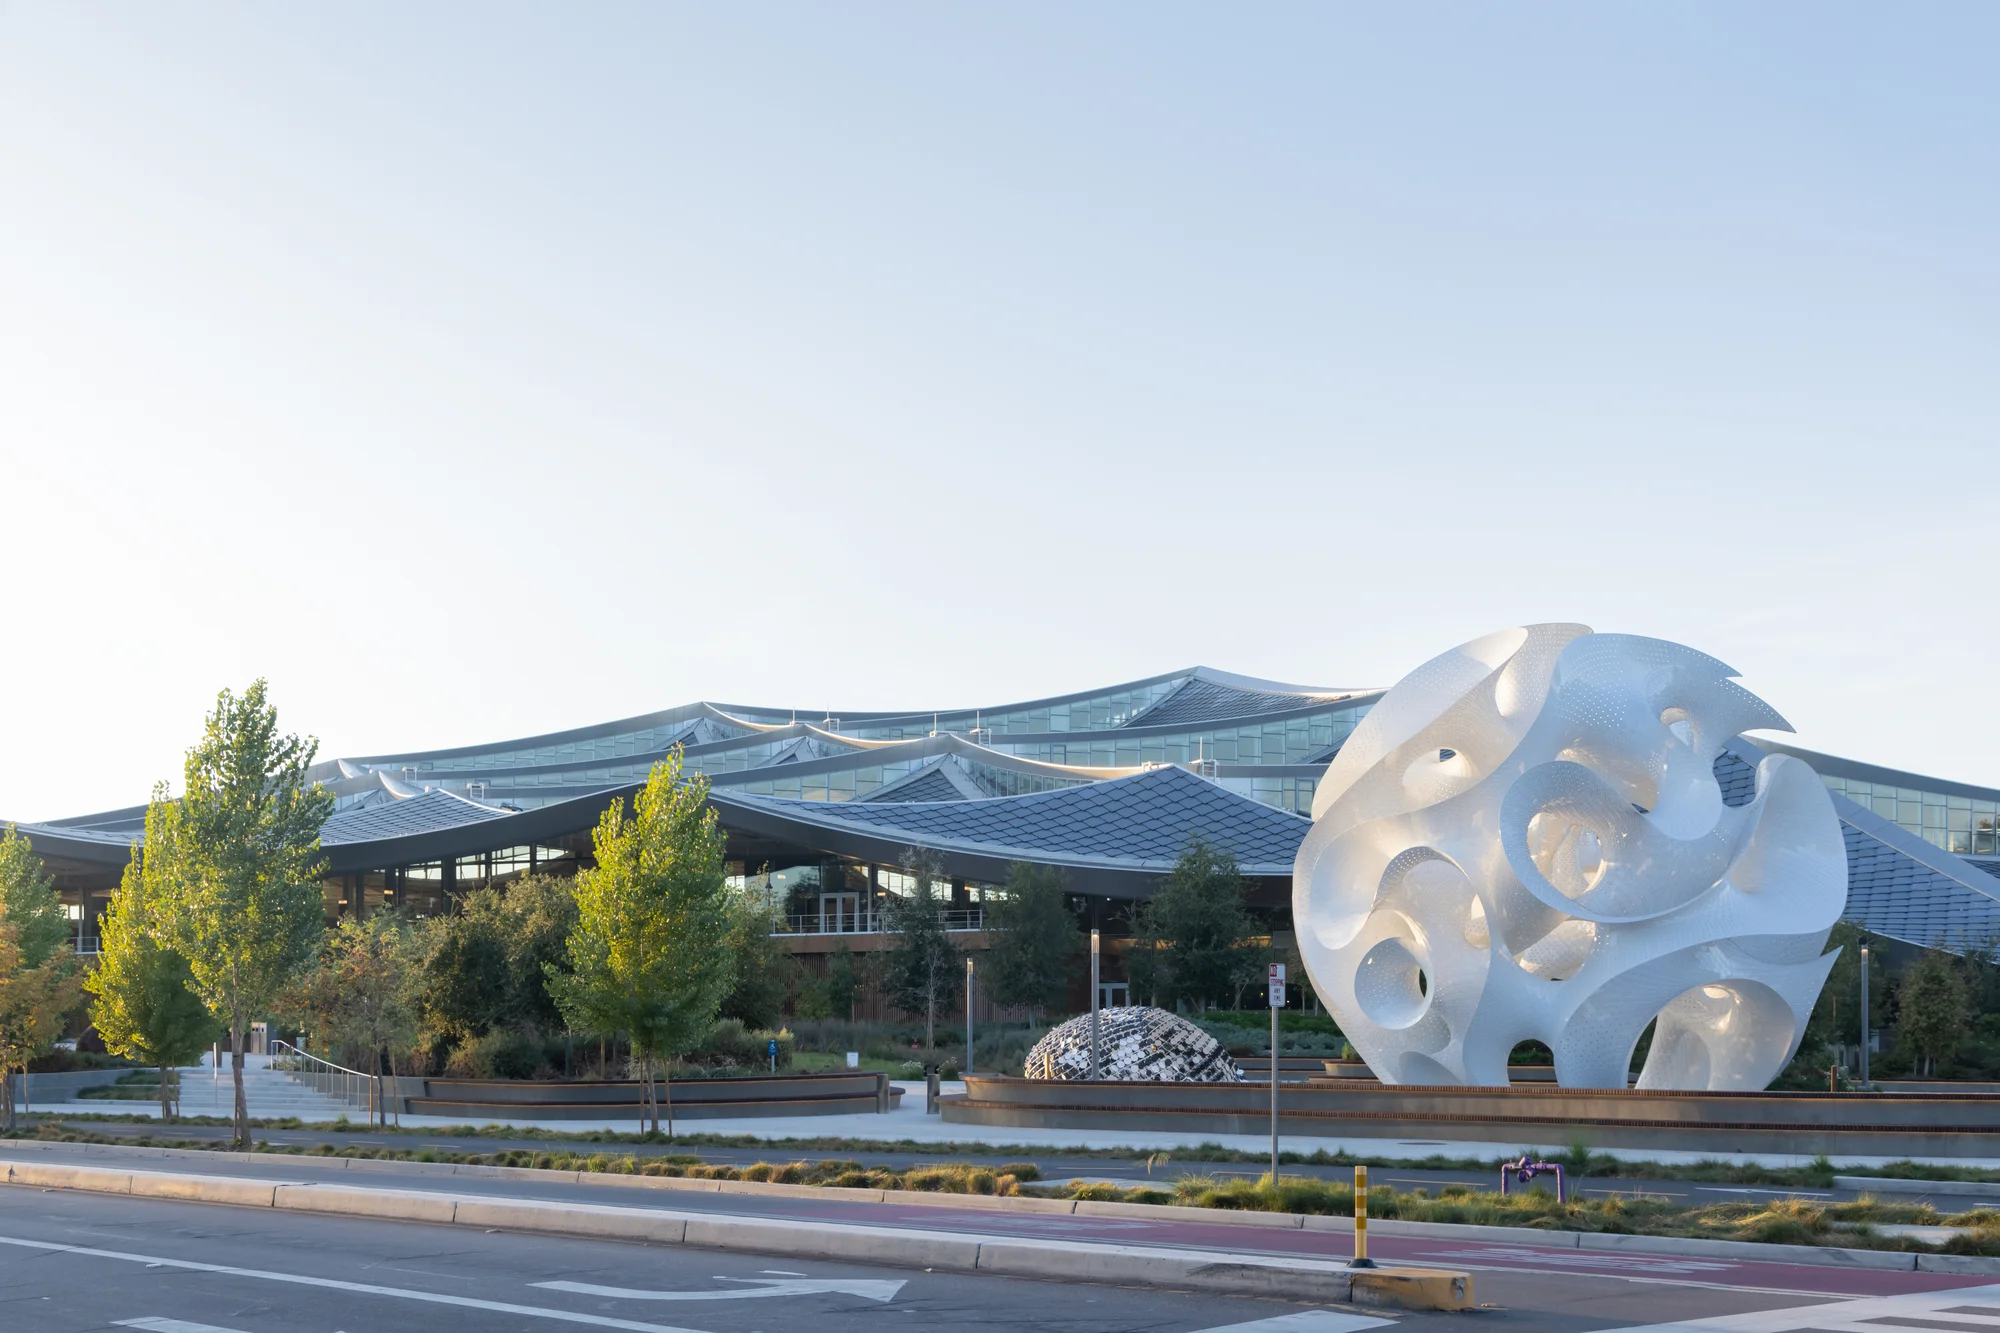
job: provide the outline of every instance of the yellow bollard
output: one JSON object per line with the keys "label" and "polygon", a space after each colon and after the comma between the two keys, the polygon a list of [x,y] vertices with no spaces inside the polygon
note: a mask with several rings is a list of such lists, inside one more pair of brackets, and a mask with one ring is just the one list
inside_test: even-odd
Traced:
{"label": "yellow bollard", "polygon": [[1354,1169],[1353,1199],[1354,1203],[1354,1256],[1349,1267],[1358,1268],[1372,1268],[1376,1266],[1367,1254],[1367,1200],[1368,1182],[1366,1165],[1357,1165]]}

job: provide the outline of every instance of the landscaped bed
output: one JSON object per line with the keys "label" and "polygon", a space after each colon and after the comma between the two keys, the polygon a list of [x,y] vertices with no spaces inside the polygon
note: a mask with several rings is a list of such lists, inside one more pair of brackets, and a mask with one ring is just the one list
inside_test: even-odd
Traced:
{"label": "landscaped bed", "polygon": [[[1560,1203],[1540,1184],[1505,1195],[1449,1183],[1435,1190],[1371,1187],[1367,1201],[1370,1218],[1522,1228],[1543,1231],[1591,1232],[1938,1253],[2000,1256],[2000,1210],[1982,1209],[1943,1215],[1927,1203],[1886,1202],[1867,1196],[1848,1202],[1826,1203],[1799,1198],[1690,1205],[1660,1196],[1608,1194]],[[1156,1187],[1125,1187],[1090,1181],[1047,1182],[1032,1162],[991,1166],[944,1162],[897,1169],[840,1159],[724,1166],[685,1152],[642,1156],[601,1152],[506,1150],[485,1154],[323,1144],[310,1148],[259,1144],[259,1151],[287,1155],[429,1162],[614,1174],[997,1196],[1012,1195],[1309,1215],[1352,1216],[1353,1192],[1348,1183],[1296,1176],[1253,1180],[1189,1174]],[[216,1150],[224,1144],[151,1135],[122,1143]],[[108,1141],[101,1135],[48,1125],[34,1136],[45,1141]],[[1938,1244],[1881,1228],[1942,1227],[1958,1230]],[[1673,1168],[1593,1158],[1590,1165],[1645,1166],[1653,1177]]]}

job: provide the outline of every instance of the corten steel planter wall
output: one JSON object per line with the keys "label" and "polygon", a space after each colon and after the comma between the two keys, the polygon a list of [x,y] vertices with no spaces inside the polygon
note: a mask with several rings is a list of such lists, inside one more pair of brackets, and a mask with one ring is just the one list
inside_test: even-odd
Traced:
{"label": "corten steel planter wall", "polygon": [[[635,1120],[641,1115],[645,1087],[638,1081],[577,1082],[400,1078],[394,1082],[405,1113],[461,1118]],[[902,1094],[884,1075],[871,1072],[674,1080],[670,1090],[675,1119],[855,1114],[891,1109]],[[669,1088],[660,1084],[663,1117]]]}
{"label": "corten steel planter wall", "polygon": [[[1976,1093],[1883,1094],[1652,1092],[1575,1089],[1533,1085],[1498,1088],[1385,1086],[1355,1079],[1285,1085],[1280,1104],[1280,1132],[1295,1136],[1441,1139],[1510,1144],[1564,1144],[1580,1136],[1593,1147],[1802,1154],[2000,1156],[2000,1095]],[[1264,1134],[1269,1128],[1269,1083],[1193,1084],[1052,1082],[972,1075],[965,1095],[942,1099],[942,1115],[948,1121],[992,1125]]]}

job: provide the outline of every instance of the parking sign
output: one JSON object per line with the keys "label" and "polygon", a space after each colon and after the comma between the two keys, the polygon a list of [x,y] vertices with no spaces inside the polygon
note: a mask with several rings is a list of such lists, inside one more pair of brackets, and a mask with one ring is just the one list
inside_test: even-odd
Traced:
{"label": "parking sign", "polygon": [[1271,963],[1269,967],[1269,1004],[1272,1009],[1283,1008],[1286,1002],[1286,965],[1282,963]]}

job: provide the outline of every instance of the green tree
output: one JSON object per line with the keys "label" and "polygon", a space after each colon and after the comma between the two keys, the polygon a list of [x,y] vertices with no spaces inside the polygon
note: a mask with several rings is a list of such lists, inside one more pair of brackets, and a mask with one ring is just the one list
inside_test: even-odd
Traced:
{"label": "green tree", "polygon": [[[362,1052],[362,1068],[378,1080],[385,1060],[390,1077],[397,1076],[396,1051],[414,1043],[418,1020],[415,990],[422,973],[414,964],[419,945],[417,933],[399,912],[378,909],[364,919],[347,918],[326,938],[317,963],[294,988],[288,1005],[309,1033],[323,1042]],[[388,1097],[376,1096],[373,1114],[385,1126],[388,1121]]]}
{"label": "green tree", "polygon": [[551,1035],[563,1029],[564,1021],[548,986],[547,969],[568,970],[567,941],[578,917],[573,883],[566,877],[538,874],[521,877],[504,887],[503,906],[507,929],[507,952],[514,1020]]}
{"label": "green tree", "polygon": [[333,809],[333,795],[307,780],[317,741],[281,734],[261,678],[239,697],[225,689],[207,718],[203,739],[188,751],[171,848],[177,863],[165,876],[173,898],[163,914],[165,942],[188,960],[196,991],[228,1031],[232,1058],[234,1143],[239,1151],[251,1148],[243,1081],[243,1043],[251,1018],[269,1007],[316,954],[324,928],[324,895],[315,878],[321,862],[318,831]]}
{"label": "green tree", "polygon": [[1259,970],[1257,958],[1245,946],[1255,927],[1244,906],[1242,882],[1234,856],[1196,837],[1152,898],[1135,913],[1134,941],[1126,963],[1131,984],[1154,1004],[1186,1001],[1196,1008],[1226,1000]]}
{"label": "green tree", "polygon": [[421,923],[416,969],[421,993],[417,1003],[424,1036],[433,1049],[433,1063],[440,1062],[451,1049],[513,1024],[518,1005],[519,988],[511,966],[507,916],[501,896],[494,890],[479,890],[464,896],[456,913],[429,918]]}
{"label": "green tree", "polygon": [[[1796,1054],[1773,1087],[1825,1087],[1835,1045],[1857,1045],[1861,1041],[1859,998],[1860,974],[1860,944],[1868,937],[1861,923],[1845,918],[1832,926],[1826,948],[1839,951],[1804,1029]],[[1871,951],[1870,976],[1874,1025],[1881,1026],[1889,996],[1879,950]]]}
{"label": "green tree", "polygon": [[866,977],[860,961],[843,938],[837,940],[834,948],[828,956],[825,985],[826,1000],[830,1013],[836,1016],[843,1015],[851,1022],[854,1018],[858,999],[864,988]]}
{"label": "green tree", "polygon": [[982,979],[996,1005],[1029,1008],[1036,1017],[1064,1001],[1077,957],[1087,942],[1066,902],[1066,878],[1060,869],[1017,862],[1010,866],[1003,897],[986,901],[982,923],[990,941]]}
{"label": "green tree", "polygon": [[938,892],[943,879],[942,860],[935,852],[913,848],[906,850],[903,860],[911,885],[909,894],[893,894],[888,898],[887,925],[896,942],[880,958],[885,993],[891,1004],[908,1013],[925,1015],[927,1058],[934,1058],[936,1022],[941,1005],[948,1004],[963,968],[961,953],[946,934],[945,903]]}
{"label": "green tree", "polygon": [[171,897],[158,878],[174,864],[165,842],[170,835],[153,818],[147,843],[163,849],[152,861],[136,846],[121,881],[100,921],[101,954],[97,967],[84,979],[83,986],[95,996],[91,1021],[110,1051],[159,1069],[162,1121],[174,1120],[179,1066],[192,1063],[220,1036],[220,1026],[191,986],[193,975],[184,956],[161,943],[157,912]]}
{"label": "green tree", "polygon": [[5,1101],[4,1120],[9,1130],[15,1125],[15,1071],[25,1072],[27,1061],[48,1049],[60,1034],[66,1016],[80,1002],[76,960],[67,943],[68,927],[62,904],[40,859],[11,824],[0,836],[0,1099]]}
{"label": "green tree", "polygon": [[748,1028],[770,1028],[781,1019],[785,1002],[797,983],[798,964],[778,936],[779,916],[777,907],[752,891],[733,894],[732,917],[727,943],[733,961],[734,985],[720,1006],[720,1017],[738,1019]]}
{"label": "green tree", "polygon": [[[726,945],[733,907],[724,872],[725,841],[714,812],[706,807],[708,784],[699,776],[683,781],[681,750],[676,746],[668,760],[654,765],[645,787],[633,798],[630,815],[621,799],[605,812],[594,833],[596,866],[579,874],[574,885],[579,917],[567,943],[571,972],[548,969],[547,980],[558,1006],[574,1031],[627,1034],[640,1065],[654,1131],[659,1129],[660,1110],[654,1071],[706,1038],[734,981],[732,956]],[[673,1132],[670,1074],[667,1090],[667,1130]]]}
{"label": "green tree", "polygon": [[66,946],[33,963],[21,945],[22,929],[4,915],[0,915],[0,1096],[5,1102],[5,1127],[11,1131],[15,1125],[14,1072],[24,1072],[29,1059],[49,1049],[62,1030],[65,1017],[80,1001],[76,959]]}
{"label": "green tree", "polygon": [[451,1051],[499,1030],[531,1029],[538,1035],[553,1034],[566,1026],[546,980],[549,969],[568,971],[568,938],[578,914],[571,880],[547,875],[531,875],[463,895],[454,913],[419,922],[413,967],[419,978],[415,1000],[422,1036],[434,1067],[441,1066]]}
{"label": "green tree", "polygon": [[13,922],[18,933],[18,947],[31,966],[38,966],[68,940],[70,929],[63,905],[41,860],[11,823],[0,834],[0,915]]}
{"label": "green tree", "polygon": [[1940,1060],[1949,1056],[1967,1033],[1967,986],[1950,956],[1937,948],[1924,953],[1905,975],[1900,991],[1898,1042],[1907,1045],[1920,1068],[1914,1071],[1927,1076],[1935,1073]]}

